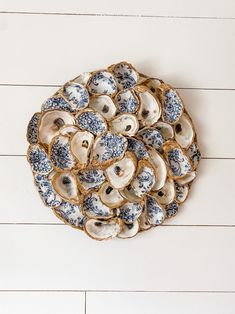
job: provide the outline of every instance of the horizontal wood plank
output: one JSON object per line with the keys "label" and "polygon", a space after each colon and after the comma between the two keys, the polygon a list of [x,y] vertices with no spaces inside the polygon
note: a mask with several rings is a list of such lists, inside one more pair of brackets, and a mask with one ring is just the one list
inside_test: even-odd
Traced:
{"label": "horizontal wood plank", "polygon": [[83,314],[85,307],[85,297],[83,292],[68,292],[70,293],[62,292],[0,292],[0,312],[6,314],[13,314],[17,313],[21,314],[49,314],[53,313],[60,314]]}
{"label": "horizontal wood plank", "polygon": [[141,314],[146,312],[150,314],[162,313],[167,314],[199,314],[197,313],[206,314],[234,314],[235,310],[235,299],[233,293],[163,293],[157,293],[149,292],[145,293],[139,292],[141,293],[109,292],[106,293],[92,292],[87,293],[87,307],[86,314],[118,314],[122,313],[135,314]]}
{"label": "horizontal wood plank", "polygon": [[3,225],[0,229],[0,245],[1,249],[0,270],[0,290],[20,290],[24,289],[31,290],[37,289],[52,290],[70,289],[83,290],[111,290],[172,291],[235,291],[235,274],[234,265],[235,261],[234,244],[235,228],[175,227],[160,227],[129,240],[116,239],[111,241],[97,242],[89,238],[81,232],[65,226],[21,226]]}
{"label": "horizontal wood plank", "polygon": [[[235,175],[235,160],[202,160],[199,169],[198,177],[193,185],[188,198],[182,206],[177,216],[166,221],[166,224],[179,225],[235,225],[234,196],[234,191],[233,178]],[[60,223],[51,210],[44,206],[33,184],[33,178],[29,166],[24,157],[0,157],[0,169],[1,177],[0,184],[1,198],[0,223]]]}
{"label": "horizontal wood plank", "polygon": [[203,1],[183,0],[168,0],[162,1],[158,0],[136,1],[131,1],[119,0],[118,5],[114,5],[113,1],[108,0],[92,1],[72,0],[68,1],[62,0],[41,1],[33,2],[29,0],[23,0],[19,1],[15,0],[7,0],[9,1],[0,0],[0,7],[2,11],[44,12],[74,13],[81,14],[123,14],[130,15],[128,14],[143,15],[181,16],[188,17],[186,16],[199,17],[234,17],[235,13],[234,2],[231,0],[220,1],[222,0],[207,0]]}
{"label": "horizontal wood plank", "polygon": [[[207,90],[179,90],[184,100],[186,107],[194,122],[203,157],[235,158],[235,145],[232,145],[235,128],[233,121],[235,114],[235,110],[234,101],[235,91]],[[55,87],[15,86],[0,86],[0,95],[2,103],[2,109],[0,119],[0,134],[2,134],[0,154],[7,154],[11,155],[26,154],[27,144],[25,136],[27,125],[31,117],[35,112],[40,111],[41,105],[43,101],[54,93],[59,88]]]}
{"label": "horizontal wood plank", "polygon": [[168,19],[151,19],[134,17],[130,19],[123,17],[116,17],[39,15],[0,14],[1,45],[0,72],[0,83],[19,84],[61,84],[82,72],[103,68],[113,63],[125,59],[132,63],[141,71],[153,76],[160,77],[178,87],[219,88],[235,88],[234,82],[235,70],[233,63],[235,51],[234,36],[235,20],[228,20]]}

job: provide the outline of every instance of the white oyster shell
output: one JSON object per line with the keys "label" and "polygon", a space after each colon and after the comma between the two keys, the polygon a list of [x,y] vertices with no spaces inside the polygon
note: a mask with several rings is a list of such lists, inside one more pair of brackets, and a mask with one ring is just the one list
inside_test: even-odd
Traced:
{"label": "white oyster shell", "polygon": [[92,238],[96,240],[104,240],[116,237],[121,231],[121,227],[120,223],[118,219],[111,219],[106,221],[102,221],[95,219],[89,219],[85,224],[85,230],[88,235]]}
{"label": "white oyster shell", "polygon": [[127,147],[127,140],[124,136],[115,134],[110,132],[105,133],[107,134],[102,135],[99,137],[97,137],[94,143],[92,152],[91,156],[92,164],[95,165],[104,165],[121,158],[123,157],[126,151]]}
{"label": "white oyster shell", "polygon": [[82,168],[88,165],[89,161],[89,156],[94,140],[94,135],[91,133],[87,131],[77,131],[72,137],[70,144],[71,151],[72,153],[75,157],[80,168],[81,167]]}
{"label": "white oyster shell", "polygon": [[108,182],[105,182],[101,187],[98,193],[102,202],[106,205],[111,208],[115,208],[121,206],[125,201],[125,200],[118,190],[113,188]]}
{"label": "white oyster shell", "polygon": [[123,159],[117,161],[113,163],[108,167],[105,169],[106,176],[110,184],[110,185],[116,189],[122,189],[130,183],[135,173],[137,164],[136,159],[132,153],[126,153],[126,154]]}
{"label": "white oyster shell", "polygon": [[92,110],[88,109],[86,109],[76,115],[76,122],[79,128],[83,130],[85,130],[92,133],[97,136],[107,131],[107,125],[105,119],[98,113]]}
{"label": "white oyster shell", "polygon": [[110,127],[113,132],[121,134],[127,136],[134,136],[138,131],[139,127],[139,123],[135,115],[126,113],[116,116],[110,123]]}
{"label": "white oyster shell", "polygon": [[134,223],[130,224],[123,224],[122,231],[118,234],[118,238],[120,238],[125,239],[134,237],[138,232],[140,227],[139,228],[139,223],[137,219]]}
{"label": "white oyster shell", "polygon": [[156,192],[152,193],[153,195],[159,203],[159,204],[166,205],[170,203],[174,200],[176,194],[175,189],[175,185],[173,180],[169,178],[168,178],[164,185],[161,189]]}
{"label": "white oyster shell", "polygon": [[78,127],[77,127],[74,125],[66,125],[62,127],[61,127],[59,131],[59,134],[67,136],[71,136],[79,130]]}
{"label": "white oyster shell", "polygon": [[197,167],[199,162],[201,158],[201,154],[197,143],[192,143],[189,147],[187,151],[187,153],[188,157],[189,157],[194,169]]}
{"label": "white oyster shell", "polygon": [[174,136],[174,131],[173,127],[169,124],[165,122],[161,121],[158,121],[154,126],[162,135],[164,140],[166,141],[173,138]]}
{"label": "white oyster shell", "polygon": [[51,162],[56,170],[60,171],[65,170],[69,170],[73,168],[76,164],[76,161],[71,151],[70,144],[70,138],[67,136],[61,135],[59,135],[54,137],[49,146],[49,155]]}
{"label": "white oyster shell", "polygon": [[139,119],[144,126],[151,126],[155,123],[157,122],[161,115],[161,105],[157,98],[156,98],[148,91],[139,91],[138,95],[140,99],[140,107],[137,114],[138,119]]}
{"label": "white oyster shell", "polygon": [[138,196],[136,194],[133,188],[130,183],[130,185],[126,186],[123,190],[120,191],[121,194],[127,201],[132,202],[139,202],[141,198]]}
{"label": "white oyster shell", "polygon": [[78,203],[80,200],[80,191],[78,190],[77,183],[75,176],[70,172],[66,171],[68,172],[55,173],[52,178],[52,185],[54,189],[64,200],[74,203]]}
{"label": "white oyster shell", "polygon": [[95,95],[106,94],[111,96],[117,92],[117,87],[116,82],[112,74],[107,71],[103,70],[99,71],[97,71],[93,73],[88,81],[87,86],[88,89],[91,94]]}
{"label": "white oyster shell", "polygon": [[42,144],[50,145],[49,144],[53,137],[59,134],[59,130],[65,125],[69,124],[71,125],[75,124],[75,120],[73,116],[68,112],[56,110],[52,110],[54,111],[49,111],[44,113],[41,118],[39,129],[39,139]]}
{"label": "white oyster shell", "polygon": [[155,181],[155,172],[153,166],[148,161],[142,160],[138,162],[138,167],[136,176],[131,183],[136,195],[140,197],[149,192],[154,187]]}
{"label": "white oyster shell", "polygon": [[194,171],[190,172],[183,177],[182,178],[178,178],[176,181],[177,183],[182,185],[192,182],[196,177],[196,173],[197,172]]}
{"label": "white oyster shell", "polygon": [[194,131],[192,123],[189,117],[185,114],[183,114],[179,119],[177,123],[174,125],[175,137],[175,138],[179,145],[183,148],[188,148],[191,144],[193,140],[194,136]]}
{"label": "white oyster shell", "polygon": [[90,99],[89,107],[95,110],[107,120],[109,121],[110,120],[115,116],[117,109],[114,103],[110,97],[106,95],[102,95],[100,96],[95,96]]}
{"label": "white oyster shell", "polygon": [[90,218],[95,218],[108,219],[112,217],[113,215],[113,211],[109,207],[102,203],[98,194],[99,193],[93,192],[92,192],[85,197],[83,203],[83,212]]}
{"label": "white oyster shell", "polygon": [[154,226],[162,224],[165,218],[165,213],[164,209],[160,206],[155,198],[149,195],[146,195],[145,200],[146,214],[147,220],[149,224]]}
{"label": "white oyster shell", "polygon": [[82,73],[72,81],[75,83],[82,84],[82,85],[86,85],[88,81],[91,76],[91,73],[89,72],[84,72]]}
{"label": "white oyster shell", "polygon": [[149,147],[148,150],[148,152],[150,159],[151,162],[154,167],[155,171],[155,183],[153,187],[153,190],[157,190],[161,189],[164,185],[167,177],[167,169],[166,164],[164,160],[161,156],[156,150],[151,147]]}

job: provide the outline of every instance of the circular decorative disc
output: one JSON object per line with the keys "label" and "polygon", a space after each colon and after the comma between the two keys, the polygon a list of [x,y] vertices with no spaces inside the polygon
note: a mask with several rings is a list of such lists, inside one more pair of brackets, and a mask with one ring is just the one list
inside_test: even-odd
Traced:
{"label": "circular decorative disc", "polygon": [[51,208],[57,216],[70,226],[85,231],[87,235],[94,239],[99,240],[114,238],[130,238],[141,232],[157,226],[178,213],[179,207],[186,199],[192,182],[196,176],[196,169],[201,157],[193,124],[177,91],[172,87],[159,79],[149,77],[140,73],[131,65],[126,62],[121,62],[102,70],[83,74],[68,82],[42,104],[41,111],[34,114],[28,125],[27,138],[29,145],[27,157],[33,173],[36,187],[45,205]]}

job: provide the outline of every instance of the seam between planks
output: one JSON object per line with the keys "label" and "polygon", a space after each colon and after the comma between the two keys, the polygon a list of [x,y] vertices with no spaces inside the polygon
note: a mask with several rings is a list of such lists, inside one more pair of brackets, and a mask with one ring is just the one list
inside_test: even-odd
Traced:
{"label": "seam between planks", "polygon": [[86,13],[54,12],[50,12],[18,11],[0,11],[0,14],[5,14],[26,15],[41,15],[62,16],[79,16],[100,17],[114,17],[135,18],[148,18],[155,19],[153,18],[166,19],[195,19],[214,20],[235,20],[235,17],[212,16],[200,16],[168,15],[159,15],[137,14],[123,14],[101,13]]}
{"label": "seam between planks", "polygon": [[200,293],[211,294],[226,294],[226,293],[230,294],[234,294],[235,292],[234,290],[217,290],[219,291],[213,290],[78,290],[74,289],[62,290],[64,289],[56,290],[57,289],[50,290],[44,289],[46,290],[34,289],[30,290],[30,289],[15,290],[3,289],[1,291],[0,289],[0,293],[13,293],[11,292],[19,293],[23,293],[27,292],[34,293],[47,293],[51,292],[58,293],[70,293],[68,292],[75,293],[80,293],[85,292],[86,294],[91,293],[96,293],[94,292],[101,293],[118,293],[122,292],[127,293],[192,293],[196,294]]}

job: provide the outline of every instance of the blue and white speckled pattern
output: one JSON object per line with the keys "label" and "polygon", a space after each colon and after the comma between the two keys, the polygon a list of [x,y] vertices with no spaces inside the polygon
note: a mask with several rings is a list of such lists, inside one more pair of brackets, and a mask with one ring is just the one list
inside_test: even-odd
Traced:
{"label": "blue and white speckled pattern", "polygon": [[52,97],[46,100],[43,104],[41,110],[42,108],[42,111],[56,110],[60,110],[72,112],[74,111],[70,103],[66,101],[63,97],[59,97],[59,96],[57,97]]}
{"label": "blue and white speckled pattern", "polygon": [[107,131],[107,126],[103,119],[98,113],[91,111],[87,111],[78,115],[77,119],[77,123],[78,127],[82,129],[82,130],[86,130],[94,134],[95,135],[99,135]]}
{"label": "blue and white speckled pattern", "polygon": [[191,167],[191,166],[180,148],[171,148],[167,153],[167,159],[169,163],[170,169],[173,177],[182,177],[184,176],[192,170]]}
{"label": "blue and white speckled pattern", "polygon": [[63,136],[59,136],[54,139],[54,140],[51,146],[50,147],[50,158],[52,163],[55,168],[58,168],[62,170],[71,169],[75,164],[75,160],[72,154],[71,153],[70,148],[69,137]]}
{"label": "blue and white speckled pattern", "polygon": [[78,171],[77,176],[80,183],[82,187],[86,190],[98,189],[105,180],[105,178],[104,171],[100,169],[86,169],[88,170]]}
{"label": "blue and white speckled pattern", "polygon": [[120,211],[119,216],[125,223],[130,224],[134,223],[138,218],[141,214],[143,210],[143,206],[139,203],[135,202],[137,203],[127,203],[120,207],[119,210]]}
{"label": "blue and white speckled pattern", "polygon": [[87,90],[83,85],[76,83],[70,83],[65,86],[63,91],[66,99],[73,105],[70,106],[74,109],[72,110],[75,111],[83,109],[87,107],[89,103],[89,95]]}
{"label": "blue and white speckled pattern", "polygon": [[111,96],[117,92],[117,87],[116,82],[112,74],[106,71],[99,71],[93,74],[88,82],[88,89],[91,94],[106,94]]}
{"label": "blue and white speckled pattern", "polygon": [[41,113],[35,113],[32,117],[28,125],[27,130],[27,139],[30,144],[34,144],[38,143],[38,134],[40,121],[41,115]]}
{"label": "blue and white speckled pattern", "polygon": [[128,90],[124,90],[117,95],[116,100],[116,104],[119,111],[119,112],[124,113],[135,113],[139,105],[139,103],[138,99],[135,94],[134,96],[134,91]]}
{"label": "blue and white speckled pattern", "polygon": [[40,174],[47,174],[53,170],[51,162],[48,157],[46,152],[45,151],[41,146],[37,145],[32,145],[29,147],[28,156],[28,160],[31,166],[33,172]]}
{"label": "blue and white speckled pattern", "polygon": [[54,209],[54,210],[61,218],[63,220],[74,227],[83,229],[85,221],[85,216],[83,215],[81,206],[78,204],[73,204],[63,200],[59,206],[55,208]]}
{"label": "blue and white speckled pattern", "polygon": [[138,78],[138,74],[133,67],[125,62],[122,62],[114,66],[113,73],[118,83],[120,89],[125,89],[133,87],[137,84]]}
{"label": "blue and white speckled pattern", "polygon": [[113,216],[113,211],[108,207],[102,203],[98,194],[96,193],[92,193],[85,197],[83,204],[83,210],[86,215],[91,218],[101,218],[105,219],[110,218]]}
{"label": "blue and white speckled pattern", "polygon": [[163,120],[168,123],[173,124],[177,122],[181,115],[183,111],[183,107],[182,103],[177,94],[174,90],[171,89],[164,92],[163,98],[163,102],[162,107],[163,112],[162,117],[163,115]]}
{"label": "blue and white speckled pattern", "polygon": [[162,134],[158,130],[151,128],[145,128],[138,133],[138,135],[146,145],[148,145],[156,149],[156,150],[161,152],[162,151],[162,147],[164,140]]}
{"label": "blue and white speckled pattern", "polygon": [[154,226],[162,224],[164,220],[165,216],[165,214],[163,208],[158,203],[155,198],[149,195],[147,195],[146,198],[146,213],[149,224]]}

